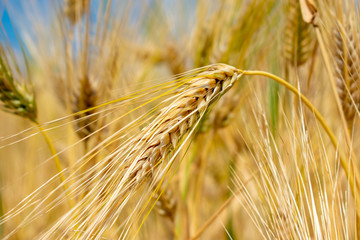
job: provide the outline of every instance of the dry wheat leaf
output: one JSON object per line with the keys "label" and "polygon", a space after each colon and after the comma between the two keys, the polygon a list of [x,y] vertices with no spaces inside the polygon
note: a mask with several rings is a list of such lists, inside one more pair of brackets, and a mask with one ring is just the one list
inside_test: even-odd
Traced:
{"label": "dry wheat leaf", "polygon": [[312,23],[313,25],[314,21],[317,11],[317,9],[313,0],[299,0],[300,2],[301,11],[302,15],[304,21],[308,23]]}

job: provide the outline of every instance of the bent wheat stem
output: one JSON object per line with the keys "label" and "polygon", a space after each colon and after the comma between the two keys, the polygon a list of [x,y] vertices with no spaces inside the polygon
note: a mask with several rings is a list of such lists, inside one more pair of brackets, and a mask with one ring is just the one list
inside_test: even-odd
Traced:
{"label": "bent wheat stem", "polygon": [[[356,209],[357,215],[360,215],[360,200],[359,202],[360,196],[358,189],[359,187],[359,175],[358,170],[353,160],[350,158],[350,166],[346,159],[344,154],[339,147],[338,141],[335,135],[321,114],[311,103],[307,98],[303,95],[293,86],[283,79],[273,74],[261,71],[241,70],[240,71],[243,75],[258,76],[264,76],[269,78],[277,82],[285,87],[290,91],[299,96],[307,108],[313,112],[316,118],[319,122],[325,131],[333,145],[338,151],[341,165],[345,172],[351,188],[352,193],[356,203]],[[208,220],[195,234],[191,239],[192,240],[198,239],[202,234],[217,218],[221,213],[231,202],[235,197],[241,190],[241,189],[229,198]],[[254,177],[251,177],[247,182],[251,180]]]}
{"label": "bent wheat stem", "polygon": [[265,72],[261,71],[241,71],[244,75],[261,76],[267,77],[279,83],[298,96],[308,109],[312,111],[319,122],[327,134],[330,140],[333,145],[338,151],[341,165],[346,175],[350,185],[352,193],[356,203],[356,211],[359,216],[360,214],[360,201],[359,182],[360,184],[359,178],[359,174],[357,166],[352,158],[349,159],[349,164],[344,154],[339,147],[339,143],[335,135],[321,114],[311,103],[307,98],[303,95],[293,86],[287,82],[285,80],[270,73]]}

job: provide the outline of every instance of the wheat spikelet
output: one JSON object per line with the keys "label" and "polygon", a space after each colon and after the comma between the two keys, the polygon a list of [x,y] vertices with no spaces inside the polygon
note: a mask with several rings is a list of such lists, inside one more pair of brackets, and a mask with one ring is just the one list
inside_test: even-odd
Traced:
{"label": "wheat spikelet", "polygon": [[359,70],[359,58],[356,45],[357,40],[357,36],[353,34],[353,30],[350,25],[347,26],[346,31],[343,32],[340,23],[334,32],[334,48],[335,70],[335,75],[337,84],[338,92],[346,119],[350,122],[352,121],[359,106],[360,102],[360,95],[359,84],[360,84],[358,72]]}
{"label": "wheat spikelet", "polygon": [[309,58],[311,54],[313,48],[312,27],[311,25],[303,21],[300,10],[299,1],[295,0],[290,0],[287,7],[287,23],[285,29],[284,47],[285,49],[285,60],[291,65],[295,66],[299,66],[305,63]]}
{"label": "wheat spikelet", "polygon": [[[60,235],[64,237],[71,235],[72,231],[81,232],[81,239],[99,239],[109,227],[113,226],[117,219],[123,211],[125,205],[145,182],[150,184],[145,192],[151,193],[154,185],[162,179],[173,162],[183,141],[185,136],[190,137],[211,104],[224,94],[241,75],[238,70],[230,66],[218,64],[210,67],[205,71],[192,78],[185,84],[183,89],[176,94],[172,103],[161,111],[154,121],[142,130],[139,135],[134,137],[123,146],[93,167],[93,171],[101,166],[101,170],[94,172],[88,171],[83,177],[84,184],[89,182],[89,175],[93,182],[92,187],[78,204],[65,215],[46,233],[41,237],[45,239]],[[123,220],[125,226],[131,226],[130,219]],[[122,234],[126,235],[128,230],[124,229]],[[137,204],[138,208],[142,206]],[[82,223],[77,225],[74,223]]]}
{"label": "wheat spikelet", "polygon": [[25,85],[20,85],[16,82],[4,56],[4,53],[2,47],[0,47],[0,100],[2,103],[0,107],[3,110],[20,116],[35,121],[37,116],[37,111],[36,104],[33,92],[29,91]]}

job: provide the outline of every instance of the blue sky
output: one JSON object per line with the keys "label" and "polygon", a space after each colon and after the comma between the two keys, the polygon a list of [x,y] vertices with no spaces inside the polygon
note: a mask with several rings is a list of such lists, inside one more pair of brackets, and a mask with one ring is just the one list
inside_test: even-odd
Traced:
{"label": "blue sky", "polygon": [[[15,51],[19,51],[20,47],[19,38],[21,39],[22,31],[19,25],[18,19],[13,20],[17,16],[25,17],[21,20],[21,24],[22,29],[27,24],[29,28],[32,21],[26,21],[25,11],[24,8],[31,11],[31,7],[31,3],[35,3],[32,6],[36,6],[36,11],[34,11],[34,15],[39,14],[39,18],[43,21],[46,19],[50,19],[50,14],[53,14],[53,12],[48,10],[51,8],[52,0],[0,0],[0,18],[1,22],[0,37],[0,41],[10,44]],[[27,29],[28,34],[32,34],[31,30]],[[99,0],[92,0],[95,2]],[[26,46],[24,46],[26,51]]]}
{"label": "blue sky", "polygon": [[[26,8],[28,12],[34,13],[33,17],[37,17],[45,24],[50,24],[50,21],[46,23],[46,19],[51,19],[53,13],[51,4],[55,1],[47,0],[0,0],[0,18],[2,26],[0,30],[0,41],[10,43],[13,49],[16,51],[20,50],[20,46],[18,37],[21,37],[25,26],[27,34],[35,34],[31,32],[32,28],[31,23],[35,23],[32,21],[26,20],[26,16],[24,8]],[[133,4],[130,15],[132,20],[136,22],[138,19],[141,12],[140,9],[144,6],[144,2],[146,2],[151,6],[154,2],[154,0],[131,0]],[[91,15],[91,20],[96,22],[98,8],[100,3],[105,3],[109,0],[92,0]],[[177,0],[163,0],[164,7],[172,10],[171,13],[176,12],[176,8],[178,5]],[[194,13],[194,11],[197,0],[185,0],[187,8],[185,11]],[[121,5],[126,5],[127,1],[120,0],[118,1],[113,1],[114,5],[118,3]],[[19,28],[19,20],[15,16],[21,16],[21,23]],[[36,4],[36,9],[32,9],[30,8]],[[115,16],[121,14],[113,12]],[[126,7],[120,7],[120,9],[124,9]],[[117,11],[114,7],[113,11]]]}
{"label": "blue sky", "polygon": [[[14,48],[19,48],[20,46],[18,42],[18,40],[16,36],[15,29],[11,21],[7,10],[6,9],[2,11],[1,17],[1,21],[3,29],[1,29],[1,41],[7,41],[7,38],[11,44]],[[3,35],[4,29],[6,34],[6,35]],[[3,37],[5,36],[5,38]]]}
{"label": "blue sky", "polygon": [[[13,46],[14,47],[19,47],[19,46],[15,32],[15,29],[11,21],[8,11],[5,7],[3,2],[0,0],[0,7],[1,25],[2,23],[1,32],[1,41],[7,41],[6,38],[7,37],[10,42]],[[4,29],[6,34],[7,35],[2,35],[4,34]],[[18,0],[12,0],[15,1],[20,1]]]}

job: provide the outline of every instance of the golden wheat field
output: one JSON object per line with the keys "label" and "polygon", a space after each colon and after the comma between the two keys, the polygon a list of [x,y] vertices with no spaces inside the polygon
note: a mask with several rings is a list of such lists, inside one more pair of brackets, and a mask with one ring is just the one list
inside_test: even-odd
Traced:
{"label": "golden wheat field", "polygon": [[11,239],[271,239],[360,239],[360,111],[360,6],[353,0],[58,0],[0,0],[0,239]]}

